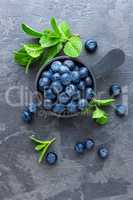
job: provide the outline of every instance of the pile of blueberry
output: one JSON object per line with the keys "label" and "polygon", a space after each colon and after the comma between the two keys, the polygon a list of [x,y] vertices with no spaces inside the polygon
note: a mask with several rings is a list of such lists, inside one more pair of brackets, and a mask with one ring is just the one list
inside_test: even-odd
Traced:
{"label": "pile of blueberry", "polygon": [[71,60],[67,59],[63,61],[55,61],[49,66],[48,70],[44,70],[41,75],[38,81],[38,88],[41,93],[43,93],[44,99],[43,104],[43,108],[46,110],[59,114],[65,113],[72,114],[76,113],[85,109],[89,101],[93,98],[94,94],[93,87],[93,81],[91,76],[88,70],[85,66],[79,66],[79,64]]}
{"label": "pile of blueberry", "polygon": [[[90,138],[85,141],[76,143],[74,148],[77,154],[83,154],[87,149],[87,151],[91,151],[95,146],[95,143],[93,139]],[[97,152],[98,156],[102,159],[106,159],[109,155],[109,150],[105,145],[101,145],[98,149]]]}

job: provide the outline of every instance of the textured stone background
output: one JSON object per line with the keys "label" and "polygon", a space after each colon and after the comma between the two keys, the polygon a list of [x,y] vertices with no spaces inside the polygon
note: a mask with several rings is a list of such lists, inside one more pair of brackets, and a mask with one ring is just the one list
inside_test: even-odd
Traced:
{"label": "textured stone background", "polygon": [[[0,0],[0,76],[0,200],[92,200],[133,200],[133,138],[133,80],[133,22],[133,0],[84,0],[80,1],[60,0],[25,0],[21,1],[15,0]],[[23,21],[40,30],[47,25],[51,16],[55,16],[60,22],[63,18],[69,21],[74,31],[80,33],[83,40],[93,36],[98,41],[99,49],[95,55],[90,56],[83,52],[81,58],[85,60],[86,64],[91,65],[96,62],[111,49],[119,47],[125,51],[126,59],[125,64],[112,73],[111,76],[104,78],[98,82],[98,91],[103,91],[103,96],[107,96],[107,92],[110,85],[115,82],[119,83],[128,90],[125,95],[124,99],[128,97],[128,103],[129,113],[125,118],[121,119],[117,118],[111,108],[109,112],[111,116],[110,122],[107,126],[99,128],[86,118],[76,118],[68,120],[61,120],[51,117],[44,119],[38,115],[32,125],[25,125],[20,118],[20,111],[22,107],[13,108],[5,100],[5,93],[11,86],[28,87],[28,91],[34,91],[34,81],[37,70],[33,70],[27,77],[24,73],[23,69],[13,62],[12,51],[19,48],[20,44],[29,40],[20,30],[20,25]],[[59,159],[58,165],[54,167],[49,167],[44,164],[39,165],[37,162],[37,156],[28,137],[34,133],[39,137],[45,138],[55,136],[58,140],[53,148],[58,153]],[[82,157],[77,157],[73,150],[73,145],[77,140],[86,138],[90,136],[96,140],[97,146],[103,143],[107,144],[110,148],[111,154],[110,158],[105,162],[100,161],[97,157],[95,149],[91,154],[87,154]],[[19,90],[11,95],[12,101],[18,101],[19,97]]]}

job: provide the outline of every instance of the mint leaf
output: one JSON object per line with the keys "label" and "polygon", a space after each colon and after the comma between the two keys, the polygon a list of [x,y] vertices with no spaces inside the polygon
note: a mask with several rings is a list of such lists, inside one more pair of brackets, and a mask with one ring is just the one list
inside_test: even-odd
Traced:
{"label": "mint leaf", "polygon": [[49,37],[49,33],[48,35],[43,35],[40,39],[39,43],[40,43],[42,48],[47,48],[55,45],[60,42],[60,39],[58,38],[54,38],[50,36]]}
{"label": "mint leaf", "polygon": [[61,36],[61,34],[56,21],[54,17],[52,17],[50,21],[52,27],[55,33],[59,36]]}
{"label": "mint leaf", "polygon": [[26,24],[23,23],[21,26],[23,31],[28,35],[36,38],[40,38],[43,34],[42,32],[39,32],[35,30]]}
{"label": "mint leaf", "polygon": [[40,56],[43,52],[43,49],[40,45],[36,44],[26,44],[25,43],[24,48],[28,54],[29,55],[34,58],[36,58]]}
{"label": "mint leaf", "polygon": [[25,68],[25,73],[27,74],[29,70],[30,65],[32,64],[33,58],[30,58]]}
{"label": "mint leaf", "polygon": [[62,35],[68,39],[71,35],[70,27],[68,23],[65,21],[64,21],[60,23],[59,26],[60,31]]}
{"label": "mint leaf", "polygon": [[74,37],[71,37],[67,43],[66,43],[64,48],[64,52],[67,56],[74,57],[78,57],[80,55],[82,48],[82,44],[80,38],[76,36],[72,36]]}
{"label": "mint leaf", "polygon": [[21,48],[19,51],[15,52],[14,53],[14,57],[15,61],[21,65],[26,66],[28,63],[31,57],[32,56],[28,55],[24,48]]}
{"label": "mint leaf", "polygon": [[102,110],[98,108],[95,108],[97,109],[93,112],[92,117],[98,124],[103,125],[107,123],[108,121],[108,115],[106,114],[107,113]]}
{"label": "mint leaf", "polygon": [[35,150],[38,151],[42,150],[47,144],[48,143],[41,143],[43,144],[36,145]]}
{"label": "mint leaf", "polygon": [[93,99],[92,102],[92,104],[96,104],[98,106],[107,106],[112,105],[113,102],[114,104],[115,100],[116,99]]}

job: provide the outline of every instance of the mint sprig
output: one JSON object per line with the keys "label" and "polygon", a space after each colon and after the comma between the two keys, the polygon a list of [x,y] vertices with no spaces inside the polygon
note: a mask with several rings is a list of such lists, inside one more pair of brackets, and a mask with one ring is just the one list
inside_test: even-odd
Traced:
{"label": "mint sprig", "polygon": [[54,143],[56,139],[54,138],[51,140],[47,140],[43,141],[45,140],[40,140],[36,138],[33,136],[30,137],[30,138],[35,144],[35,149],[39,154],[39,160],[38,160],[40,164],[43,160],[44,158],[44,157],[52,143]]}
{"label": "mint sprig", "polygon": [[34,29],[26,24],[23,23],[21,26],[22,30],[29,36],[33,38],[37,38],[39,40],[34,43],[28,44],[24,44],[22,48],[16,52],[14,53],[14,57],[15,61],[24,67],[26,72],[28,73],[29,68],[37,61],[39,63],[38,66],[45,64],[51,60],[58,54],[63,50],[64,54],[70,57],[78,57],[80,54],[82,50],[82,43],[79,35],[73,34],[68,23],[65,21],[63,21],[58,25],[56,20],[53,16],[50,21],[50,22],[52,29],[46,29],[42,31],[41,32]]}
{"label": "mint sprig", "polygon": [[93,100],[89,103],[88,104],[87,108],[83,111],[82,110],[82,115],[86,115],[90,114],[92,118],[92,120],[93,118],[95,122],[100,125],[104,125],[108,123],[109,119],[109,115],[103,110],[104,107],[112,105],[115,101],[115,99],[99,99],[93,98],[95,99],[91,99]]}

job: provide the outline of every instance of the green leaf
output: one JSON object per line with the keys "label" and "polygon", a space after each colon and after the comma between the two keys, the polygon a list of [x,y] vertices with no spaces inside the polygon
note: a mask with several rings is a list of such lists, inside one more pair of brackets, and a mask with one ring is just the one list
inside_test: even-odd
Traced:
{"label": "green leaf", "polygon": [[15,61],[21,65],[26,66],[29,61],[29,59],[32,57],[28,55],[24,48],[21,48],[19,51],[15,52],[14,53],[14,57]]}
{"label": "green leaf", "polygon": [[48,49],[48,53],[46,55],[43,59],[41,64],[45,64],[49,62],[51,60],[58,54],[59,54],[63,47],[64,46],[60,43]]}
{"label": "green leaf", "polygon": [[60,23],[59,26],[59,27],[61,34],[67,38],[69,38],[72,34],[71,33],[69,24],[65,21],[64,21]]}
{"label": "green leaf", "polygon": [[23,23],[21,26],[23,31],[28,35],[36,38],[40,38],[43,34],[42,32],[39,32],[35,30],[26,24]]}
{"label": "green leaf", "polygon": [[95,108],[97,109],[93,112],[92,117],[98,124],[103,125],[107,123],[108,121],[108,115],[106,114],[107,113],[102,110],[98,108]]}
{"label": "green leaf", "polygon": [[40,45],[36,44],[25,44],[24,47],[26,51],[31,57],[36,58],[40,56],[43,52],[43,49]]}
{"label": "green leaf", "polygon": [[25,68],[25,73],[27,74],[29,70],[30,65],[32,64],[33,58],[30,58]]}
{"label": "green leaf", "polygon": [[98,106],[107,106],[112,105],[115,101],[115,99],[93,99],[92,102],[92,104],[96,104]]}
{"label": "green leaf", "polygon": [[72,37],[71,37],[67,43],[66,43],[64,48],[64,52],[67,56],[74,57],[78,57],[80,55],[82,48],[82,43],[80,39],[80,37],[74,36]]}
{"label": "green leaf", "polygon": [[41,143],[43,144],[36,145],[35,150],[38,151],[42,150],[47,144],[48,143]]}
{"label": "green leaf", "polygon": [[54,17],[52,17],[50,21],[52,27],[55,33],[59,36],[61,36],[61,34],[56,21]]}
{"label": "green leaf", "polygon": [[40,39],[39,43],[40,43],[42,48],[47,48],[55,45],[60,42],[60,39],[58,38],[53,38],[48,35],[43,35]]}
{"label": "green leaf", "polygon": [[42,151],[40,151],[39,162],[40,164],[42,162],[46,153],[47,152],[50,145],[48,143],[43,150],[42,148]]}
{"label": "green leaf", "polygon": [[34,137],[35,136],[30,136],[30,139],[36,143],[39,143],[41,144],[45,141],[41,140],[40,140]]}

